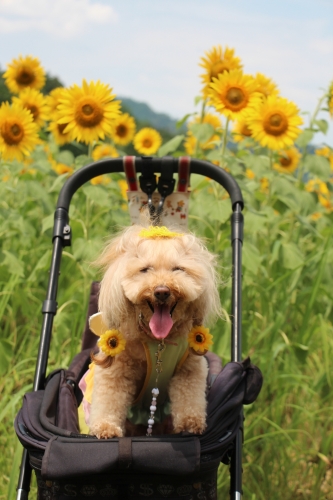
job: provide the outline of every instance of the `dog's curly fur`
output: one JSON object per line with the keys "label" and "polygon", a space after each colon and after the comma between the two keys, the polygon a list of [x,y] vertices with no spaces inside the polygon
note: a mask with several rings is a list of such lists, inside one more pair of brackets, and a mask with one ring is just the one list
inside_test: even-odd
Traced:
{"label": "dog's curly fur", "polygon": [[[125,435],[127,410],[132,404],[144,381],[146,369],[146,358],[142,344],[148,337],[154,338],[149,326],[152,310],[161,302],[155,290],[159,287],[167,287],[171,293],[162,301],[172,310],[173,325],[165,341],[174,341],[180,336],[187,336],[193,326],[202,325],[206,319],[220,314],[220,303],[217,285],[216,263],[215,258],[198,238],[186,232],[182,237],[153,239],[143,238],[138,235],[143,227],[135,225],[128,228],[109,242],[97,263],[104,269],[104,276],[100,284],[99,306],[103,321],[108,328],[120,330],[127,342],[126,349],[116,356],[109,367],[102,366],[106,356],[100,352],[96,357],[95,375],[89,426],[90,433],[100,438],[120,437]],[[206,390],[207,364],[204,357],[190,352],[185,362],[172,378],[168,387],[171,409],[173,432],[187,431],[193,433],[202,433],[206,425]]]}

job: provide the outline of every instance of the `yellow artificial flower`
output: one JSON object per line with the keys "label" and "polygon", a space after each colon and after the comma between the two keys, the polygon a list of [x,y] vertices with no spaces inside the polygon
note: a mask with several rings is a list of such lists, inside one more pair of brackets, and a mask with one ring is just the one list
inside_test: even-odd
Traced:
{"label": "yellow artificial flower", "polygon": [[199,354],[205,354],[209,348],[209,346],[213,344],[212,340],[213,336],[209,333],[209,329],[202,326],[196,326],[191,329],[188,336],[188,340],[189,346],[193,349]]}
{"label": "yellow artificial flower", "polygon": [[145,127],[138,132],[134,137],[133,142],[134,147],[140,154],[149,156],[156,153],[160,147],[162,143],[162,138],[158,131],[149,127]]}
{"label": "yellow artificial flower", "polygon": [[18,159],[16,160],[21,161],[25,158],[23,157],[29,156],[32,151],[39,142],[38,131],[38,127],[33,121],[32,115],[28,110],[23,108],[19,104],[15,103],[10,105],[7,101],[0,106],[0,153],[3,159],[8,160]]}
{"label": "yellow artificial flower", "polygon": [[[219,117],[211,113],[206,113],[202,119],[198,117],[193,121],[189,123],[189,125],[193,124],[206,123],[211,125],[214,127],[215,131],[221,129],[222,125]],[[186,138],[184,142],[184,147],[187,154],[191,156],[195,153],[197,143],[197,139],[193,135],[192,131],[188,131]],[[204,143],[200,143],[200,148],[205,150],[206,149],[210,149],[214,148],[216,144],[213,143],[220,140],[220,135],[213,132],[212,136]]]}
{"label": "yellow artificial flower", "polygon": [[126,345],[126,340],[118,330],[108,330],[103,333],[98,341],[98,345],[102,352],[108,356],[113,357],[121,352],[125,349]]}
{"label": "yellow artificial flower", "polygon": [[67,133],[70,132],[73,139],[88,144],[111,135],[112,131],[113,121],[119,114],[120,102],[114,100],[115,96],[109,86],[100,82],[101,81],[87,83],[84,79],[81,88],[76,84],[69,88],[59,98],[60,103],[57,108],[60,116],[58,123],[67,125],[63,132]]}
{"label": "yellow artificial flower", "polygon": [[169,238],[182,237],[184,233],[171,232],[167,227],[163,226],[149,226],[149,228],[147,229],[142,229],[139,233],[139,237],[143,238],[154,239],[165,238]]}
{"label": "yellow artificial flower", "polygon": [[24,108],[28,110],[32,114],[34,123],[40,127],[42,127],[48,118],[46,100],[43,94],[37,90],[33,88],[28,87],[20,93],[18,97],[13,97],[12,102],[19,104]]}
{"label": "yellow artificial flower", "polygon": [[114,158],[119,157],[119,154],[117,150],[111,144],[103,143],[105,144],[100,144],[95,147],[92,153],[92,157],[94,161],[97,161],[104,158]]}
{"label": "yellow artificial flower", "polygon": [[227,46],[224,51],[220,45],[214,47],[209,51],[205,52],[206,57],[202,57],[200,65],[205,71],[205,73],[201,75],[203,85],[204,83],[203,93],[205,97],[208,97],[209,92],[210,88],[210,84],[213,80],[213,78],[216,78],[225,71],[228,72],[233,69],[241,69],[242,66],[240,58],[234,55],[234,49],[229,49]]}
{"label": "yellow artificial flower", "polygon": [[278,163],[274,163],[273,168],[281,173],[288,173],[288,174],[292,173],[297,169],[301,156],[300,151],[295,147],[294,147],[281,151],[279,151],[278,156]]}
{"label": "yellow artificial flower", "polygon": [[250,109],[247,117],[248,121],[248,126],[252,132],[252,137],[263,146],[267,146],[269,149],[276,150],[284,149],[289,146],[292,146],[301,131],[299,127],[303,122],[302,118],[299,115],[299,111],[295,104],[283,98],[271,94],[267,99],[260,102],[254,107]]}
{"label": "yellow artificial flower", "polygon": [[245,118],[248,111],[250,109],[258,103],[260,99],[260,94],[256,90],[256,85],[252,76],[243,74],[241,70],[236,69],[218,75],[218,78],[213,78],[213,81],[210,85],[209,96],[211,105],[215,107],[216,110],[233,120],[238,120],[241,118]]}
{"label": "yellow artificial flower", "polygon": [[273,80],[260,73],[257,73],[254,79],[256,84],[256,90],[266,98],[270,95],[278,95],[279,91],[277,86]]}
{"label": "yellow artificial flower", "polygon": [[112,133],[111,136],[115,144],[117,144],[125,146],[131,142],[135,134],[136,126],[134,118],[127,113],[123,113],[114,120]]}
{"label": "yellow artificial flower", "polygon": [[233,137],[234,141],[239,142],[247,138],[252,136],[252,133],[247,124],[247,120],[244,118],[236,121],[233,128]]}
{"label": "yellow artificial flower", "polygon": [[20,55],[18,59],[13,59],[11,63],[7,64],[7,70],[3,76],[7,86],[12,93],[17,94],[29,87],[39,90],[45,85],[45,73],[38,59],[30,56],[23,57]]}

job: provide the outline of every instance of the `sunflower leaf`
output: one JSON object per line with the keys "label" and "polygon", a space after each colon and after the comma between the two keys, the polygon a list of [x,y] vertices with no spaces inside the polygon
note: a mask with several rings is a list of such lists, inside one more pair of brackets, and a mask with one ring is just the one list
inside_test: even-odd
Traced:
{"label": "sunflower leaf", "polygon": [[160,147],[158,151],[158,156],[161,157],[165,156],[176,151],[179,146],[184,138],[184,135],[178,135],[173,138]]}
{"label": "sunflower leaf", "polygon": [[194,115],[196,113],[189,113],[187,114],[182,118],[176,122],[176,127],[177,129],[182,127],[188,119],[189,117]]}
{"label": "sunflower leaf", "polygon": [[319,129],[322,133],[326,134],[328,130],[329,126],[327,121],[323,119],[319,119],[321,120],[315,120],[314,123]]}
{"label": "sunflower leaf", "polygon": [[208,141],[213,135],[215,130],[213,126],[211,124],[207,123],[200,123],[198,124],[193,124],[189,126],[189,128],[192,133],[199,143],[204,143]]}
{"label": "sunflower leaf", "polygon": [[295,144],[301,148],[303,148],[305,147],[309,144],[312,139],[314,135],[314,133],[312,130],[306,129],[299,135],[295,142]]}
{"label": "sunflower leaf", "polygon": [[330,177],[331,171],[330,164],[327,158],[322,156],[314,155],[308,155],[305,159],[304,163],[306,171],[311,172],[322,180],[324,181],[328,181]]}

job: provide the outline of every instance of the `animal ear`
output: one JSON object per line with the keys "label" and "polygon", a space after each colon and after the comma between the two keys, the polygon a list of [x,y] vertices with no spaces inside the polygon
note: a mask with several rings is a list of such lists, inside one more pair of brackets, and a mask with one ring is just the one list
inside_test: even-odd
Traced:
{"label": "animal ear", "polygon": [[123,270],[121,259],[120,259],[113,262],[113,263],[107,270],[100,284],[99,304],[99,310],[102,311],[102,316],[104,324],[109,328],[119,328],[120,324],[126,315],[127,307],[126,309],[127,300],[123,292],[121,281]]}

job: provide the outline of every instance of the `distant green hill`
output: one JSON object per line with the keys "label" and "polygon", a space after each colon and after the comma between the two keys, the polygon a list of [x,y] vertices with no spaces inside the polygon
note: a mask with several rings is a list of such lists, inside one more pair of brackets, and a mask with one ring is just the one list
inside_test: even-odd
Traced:
{"label": "distant green hill", "polygon": [[159,113],[154,111],[148,104],[134,100],[130,98],[122,97],[118,97],[122,102],[122,109],[127,112],[131,114],[139,122],[141,126],[148,125],[155,128],[159,130],[163,130],[169,134],[173,134],[177,133],[176,124],[177,120],[173,119],[168,115],[164,113]]}

